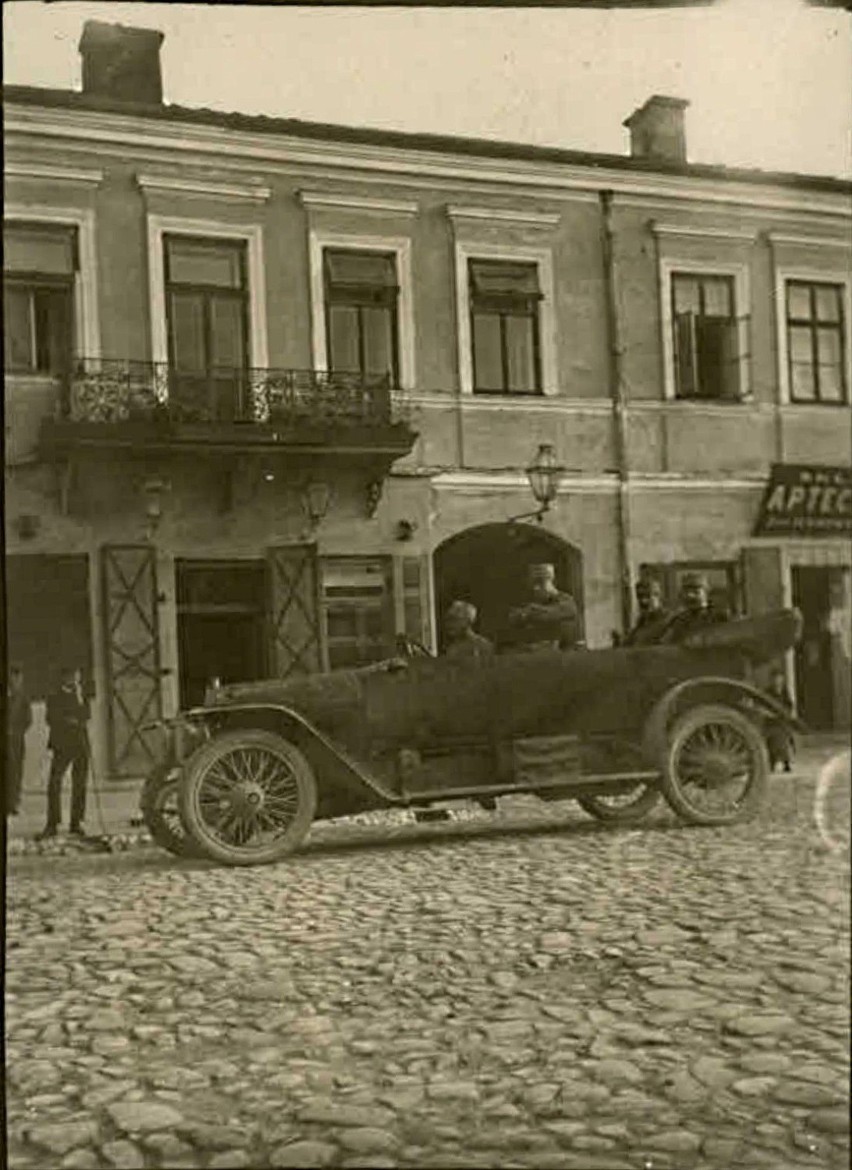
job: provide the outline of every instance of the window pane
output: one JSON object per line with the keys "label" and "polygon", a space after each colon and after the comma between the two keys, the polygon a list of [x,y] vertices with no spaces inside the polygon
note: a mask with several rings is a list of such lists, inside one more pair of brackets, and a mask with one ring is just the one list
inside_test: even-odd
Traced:
{"label": "window pane", "polygon": [[811,330],[806,327],[791,327],[789,331],[789,344],[791,360],[795,363],[800,362],[811,362],[813,357],[812,348],[813,343]]}
{"label": "window pane", "polygon": [[241,258],[244,248],[243,244],[219,243],[166,238],[169,265],[168,274],[169,282],[197,285],[207,285],[237,289],[242,287],[242,271]]}
{"label": "window pane", "polygon": [[799,283],[787,282],[787,309],[788,317],[803,320],[809,320],[811,316],[810,291],[809,286]]}
{"label": "window pane", "polygon": [[500,317],[475,312],[473,319],[474,381],[476,390],[485,391],[500,392],[505,390],[502,367],[500,326]]}
{"label": "window pane", "polygon": [[814,369],[811,362],[798,364],[794,363],[791,366],[792,390],[792,397],[797,400],[811,401],[815,399]]}
{"label": "window pane", "polygon": [[392,374],[394,366],[392,319],[390,309],[365,307],[361,311],[362,326],[364,331],[364,373],[381,375]]}
{"label": "window pane", "polygon": [[360,368],[359,345],[359,324],[357,308],[344,305],[331,305],[329,309],[328,361],[333,371],[349,371],[358,372]]}
{"label": "window pane", "polygon": [[4,267],[5,271],[34,272],[52,275],[72,275],[75,269],[74,256],[75,231],[70,228],[29,227],[12,225],[4,227]]}
{"label": "window pane", "polygon": [[687,312],[676,316],[674,323],[674,344],[677,386],[677,396],[681,398],[693,397],[697,392],[695,324],[698,319],[694,314]]}
{"label": "window pane", "polygon": [[212,350],[211,365],[218,367],[243,368],[246,364],[244,340],[244,322],[243,313],[244,307],[242,299],[220,295],[210,297],[211,327],[212,332],[211,339]]}
{"label": "window pane", "polygon": [[818,351],[820,364],[840,366],[842,356],[841,339],[839,330],[832,328],[819,328],[818,333]]}
{"label": "window pane", "polygon": [[529,317],[517,317],[507,316],[504,320],[505,325],[508,372],[508,391],[513,392],[521,392],[534,393],[538,391],[536,372],[534,334],[537,324],[536,319]]}
{"label": "window pane", "polygon": [[207,367],[204,328],[203,296],[200,294],[172,292],[169,298],[169,323],[171,335],[173,360],[177,368],[184,371],[203,371]]}
{"label": "window pane", "polygon": [[33,307],[35,327],[36,367],[39,371],[56,373],[67,369],[71,351],[71,299],[70,290],[59,288],[40,288],[33,292]]}
{"label": "window pane", "polygon": [[397,286],[395,259],[394,254],[348,251],[339,251],[327,249],[325,253],[326,274],[329,283],[335,286],[343,286],[374,287],[378,289],[391,289]]}
{"label": "window pane", "polygon": [[828,321],[839,322],[841,318],[841,312],[840,289],[835,286],[816,286],[816,304],[817,316],[820,321]]}
{"label": "window pane", "polygon": [[707,316],[728,318],[732,316],[732,292],[730,279],[726,278],[707,277],[703,280],[704,302],[704,312]]}
{"label": "window pane", "polygon": [[699,287],[696,279],[680,274],[673,274],[672,283],[674,302],[674,311],[676,315],[689,312],[697,314],[700,310]]}
{"label": "window pane", "polygon": [[29,290],[7,285],[4,289],[4,327],[5,349],[5,368],[9,370],[28,371],[34,368],[32,308],[32,295]]}
{"label": "window pane", "polygon": [[842,372],[839,365],[820,365],[818,369],[819,383],[819,396],[821,401],[840,402],[844,401]]}

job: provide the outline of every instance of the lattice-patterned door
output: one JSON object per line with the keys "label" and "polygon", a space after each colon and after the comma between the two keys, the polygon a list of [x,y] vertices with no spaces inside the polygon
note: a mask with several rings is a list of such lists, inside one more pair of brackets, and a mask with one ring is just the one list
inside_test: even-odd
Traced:
{"label": "lattice-patterned door", "polygon": [[275,676],[281,678],[321,670],[322,664],[318,571],[316,545],[273,546],[268,551],[270,574],[270,658]]}
{"label": "lattice-patterned door", "polygon": [[102,585],[109,723],[109,760],[111,773],[118,776],[140,776],[148,772],[157,758],[158,738],[141,730],[144,724],[162,716],[157,587],[155,549],[146,545],[105,545],[101,552]]}

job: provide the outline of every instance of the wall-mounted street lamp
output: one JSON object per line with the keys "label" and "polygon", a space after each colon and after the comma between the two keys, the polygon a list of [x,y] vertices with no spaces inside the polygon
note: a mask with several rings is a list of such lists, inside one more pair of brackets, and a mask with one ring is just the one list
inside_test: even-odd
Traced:
{"label": "wall-mounted street lamp", "polygon": [[322,481],[311,480],[304,487],[302,491],[302,505],[311,527],[315,529],[325,517],[330,506],[332,493],[329,485]]}
{"label": "wall-mounted street lamp", "polygon": [[163,506],[163,498],[170,485],[159,477],[152,477],[145,481],[142,488],[146,525],[146,531],[149,541],[153,538],[162,520]]}
{"label": "wall-mounted street lamp", "polygon": [[553,445],[548,443],[539,445],[535,458],[525,469],[533,496],[539,505],[535,511],[511,517],[508,522],[512,523],[523,520],[534,519],[541,523],[556,496],[566,469],[558,463]]}

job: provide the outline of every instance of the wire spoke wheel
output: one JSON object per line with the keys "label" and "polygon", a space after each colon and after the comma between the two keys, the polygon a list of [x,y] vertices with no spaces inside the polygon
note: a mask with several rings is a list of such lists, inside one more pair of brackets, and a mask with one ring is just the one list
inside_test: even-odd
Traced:
{"label": "wire spoke wheel", "polygon": [[140,797],[140,813],[153,842],[176,856],[198,856],[198,851],[184,829],[179,810],[178,797],[180,769],[163,765],[147,776]]}
{"label": "wire spoke wheel", "polygon": [[759,729],[743,714],[732,707],[706,704],[690,709],[678,718],[670,728],[663,751],[663,791],[672,808],[684,819],[692,823],[710,825],[732,823],[749,817],[757,811],[765,796],[769,769],[764,739]]}
{"label": "wire spoke wheel", "polygon": [[579,805],[590,815],[603,822],[629,824],[638,822],[651,812],[660,801],[660,792],[655,788],[641,782],[634,785],[627,791],[609,794],[596,794],[577,797]]}
{"label": "wire spoke wheel", "polygon": [[316,809],[316,784],[306,757],[293,745],[271,732],[247,730],[224,733],[203,745],[187,763],[179,794],[180,812],[189,834],[206,857],[234,865],[253,865],[274,861],[295,849],[306,834]]}

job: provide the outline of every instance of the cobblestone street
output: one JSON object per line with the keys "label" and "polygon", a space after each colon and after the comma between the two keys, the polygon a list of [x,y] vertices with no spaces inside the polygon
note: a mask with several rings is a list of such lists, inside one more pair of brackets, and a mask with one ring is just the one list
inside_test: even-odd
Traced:
{"label": "cobblestone street", "polygon": [[845,1167],[848,1163],[849,855],[825,850],[812,826],[814,775],[774,779],[770,806],[757,824],[721,830],[687,829],[663,809],[639,830],[602,829],[569,804],[549,807],[520,799],[456,824],[314,828],[306,850],[286,864],[242,871],[176,860],[151,847],[115,856],[11,859],[9,871],[6,995],[9,1155],[11,1170],[46,1167],[483,1167],[624,1168]]}

